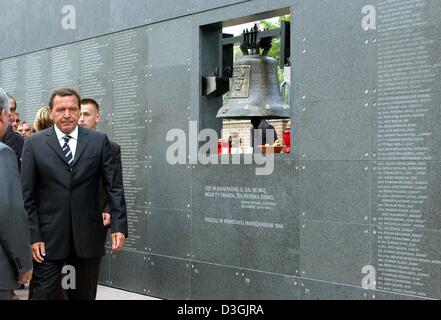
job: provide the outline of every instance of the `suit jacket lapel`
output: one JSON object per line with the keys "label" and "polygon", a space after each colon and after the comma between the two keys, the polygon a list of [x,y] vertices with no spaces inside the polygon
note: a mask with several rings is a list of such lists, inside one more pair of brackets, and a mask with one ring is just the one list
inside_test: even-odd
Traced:
{"label": "suit jacket lapel", "polygon": [[48,136],[47,141],[48,144],[53,150],[61,159],[67,166],[68,164],[67,160],[63,152],[60,144],[58,140],[57,136],[55,132],[54,126],[52,126],[52,128],[45,133]]}
{"label": "suit jacket lapel", "polygon": [[76,148],[75,157],[71,165],[73,167],[80,157],[86,146],[89,140],[88,132],[82,128],[80,127],[77,128],[79,129],[78,136],[77,146]]}

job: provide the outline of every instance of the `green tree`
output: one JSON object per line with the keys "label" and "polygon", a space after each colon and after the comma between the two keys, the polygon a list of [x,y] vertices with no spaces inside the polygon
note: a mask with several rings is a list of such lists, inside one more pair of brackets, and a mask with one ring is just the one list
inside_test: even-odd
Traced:
{"label": "green tree", "polygon": [[[291,21],[291,17],[290,15],[286,15],[284,16],[280,16],[278,22],[274,23],[268,20],[264,20],[260,21],[261,28],[269,30],[277,29],[280,28],[281,22],[282,21]],[[275,38],[272,42],[272,46],[268,54],[269,57],[271,57],[277,61],[277,65],[281,64],[280,63],[280,40],[279,38]],[[278,78],[280,83],[282,83],[284,78],[284,73],[282,69],[278,68]]]}
{"label": "green tree", "polygon": [[[269,20],[262,20],[259,22],[260,26],[260,30],[271,30],[280,28],[280,22],[283,21],[291,21],[291,17],[290,15],[286,15],[284,16],[280,16],[278,20],[279,21],[275,23]],[[268,55],[276,60],[279,65],[280,59],[280,40],[279,38],[275,38],[274,40],[273,38],[272,46],[268,54]],[[236,60],[242,56],[242,53],[239,47],[240,46],[235,46],[234,49],[234,60]]]}

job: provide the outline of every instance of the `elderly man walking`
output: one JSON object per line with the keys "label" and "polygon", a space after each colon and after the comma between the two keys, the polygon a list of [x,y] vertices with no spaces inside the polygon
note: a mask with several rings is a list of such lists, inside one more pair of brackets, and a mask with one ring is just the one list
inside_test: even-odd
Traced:
{"label": "elderly man walking", "polygon": [[[16,156],[13,150],[4,144],[0,142],[0,300],[7,300],[11,299],[13,290],[30,280],[32,276],[32,261],[30,241],[30,230],[24,207],[19,174]],[[9,125],[9,106],[8,97],[2,88],[0,88],[0,138],[3,138]]]}
{"label": "elderly man walking", "polygon": [[35,134],[26,139],[22,156],[22,185],[25,205],[29,218],[31,231],[32,253],[34,261],[34,280],[33,299],[40,300],[58,299],[59,277],[64,265],[72,266],[76,276],[75,285],[64,288],[69,300],[95,300],[101,258],[105,253],[104,245],[107,230],[103,226],[102,213],[99,202],[99,187],[101,180],[109,197],[111,221],[112,250],[116,252],[121,251],[128,233],[125,196],[117,162],[112,156],[111,146],[105,134],[79,127],[80,107],[81,98],[75,90],[67,88],[54,90],[49,103],[51,116],[54,122],[52,127]]}

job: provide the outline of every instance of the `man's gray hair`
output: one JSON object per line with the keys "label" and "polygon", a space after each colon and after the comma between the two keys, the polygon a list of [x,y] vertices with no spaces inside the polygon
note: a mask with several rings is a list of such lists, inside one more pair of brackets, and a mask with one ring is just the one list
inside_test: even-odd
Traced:
{"label": "man's gray hair", "polygon": [[10,108],[8,96],[6,92],[1,88],[0,89],[0,113],[2,113],[4,108],[8,113],[10,109]]}

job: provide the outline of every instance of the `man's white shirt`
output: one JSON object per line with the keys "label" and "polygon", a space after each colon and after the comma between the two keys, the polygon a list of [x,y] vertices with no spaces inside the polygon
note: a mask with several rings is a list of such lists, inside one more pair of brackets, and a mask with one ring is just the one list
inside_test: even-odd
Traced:
{"label": "man's white shirt", "polygon": [[54,124],[55,131],[60,145],[62,149],[65,143],[64,137],[67,135],[71,137],[68,144],[70,149],[72,153],[72,159],[75,159],[75,156],[78,139],[78,125],[70,134],[65,134],[55,125]]}

